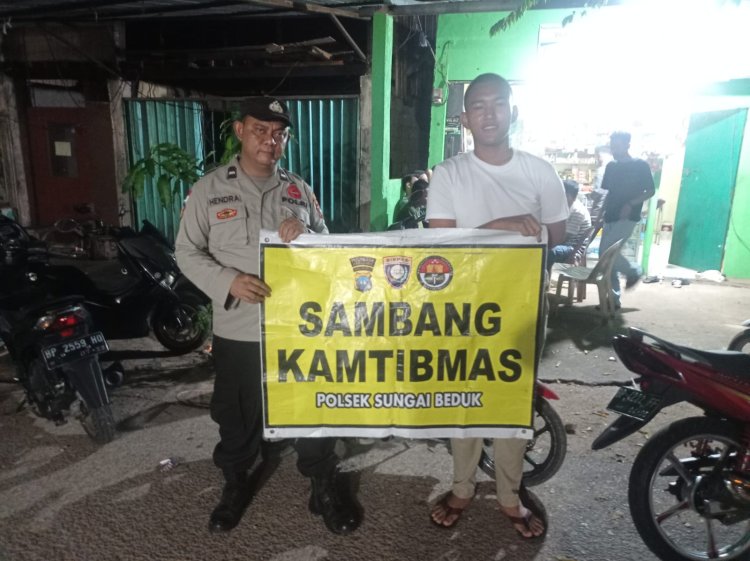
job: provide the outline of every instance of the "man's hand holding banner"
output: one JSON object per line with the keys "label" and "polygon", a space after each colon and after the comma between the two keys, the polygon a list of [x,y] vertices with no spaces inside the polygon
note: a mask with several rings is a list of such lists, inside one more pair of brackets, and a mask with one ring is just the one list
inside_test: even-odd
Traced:
{"label": "man's hand holding banner", "polygon": [[262,316],[265,417],[266,437],[338,436],[479,437],[531,437],[532,403],[539,350],[544,276],[544,246],[517,235],[496,231],[451,229],[322,236],[304,235],[291,244],[282,244],[275,234],[261,233],[261,275],[274,292],[265,302]]}

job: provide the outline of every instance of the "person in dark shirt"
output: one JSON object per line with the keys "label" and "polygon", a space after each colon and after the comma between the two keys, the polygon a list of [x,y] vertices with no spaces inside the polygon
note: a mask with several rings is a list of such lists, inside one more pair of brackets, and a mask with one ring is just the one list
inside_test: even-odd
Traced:
{"label": "person in dark shirt", "polygon": [[408,205],[401,208],[395,218],[395,222],[388,229],[393,230],[417,228],[422,228],[426,227],[425,219],[427,199],[429,185],[424,179],[417,179],[412,186]]}
{"label": "person in dark shirt", "polygon": [[[655,188],[650,168],[646,161],[632,157],[629,153],[631,135],[627,132],[617,131],[610,135],[610,149],[614,159],[607,165],[601,187],[607,194],[604,203],[604,223],[599,251],[600,256],[619,239],[626,239],[630,237],[636,225],[640,221],[643,202],[654,196]],[[642,271],[638,265],[630,262],[620,254],[616,258],[612,273],[612,286],[616,310],[620,305],[620,284],[618,275],[622,273],[626,279],[626,288],[632,288],[641,279]]]}

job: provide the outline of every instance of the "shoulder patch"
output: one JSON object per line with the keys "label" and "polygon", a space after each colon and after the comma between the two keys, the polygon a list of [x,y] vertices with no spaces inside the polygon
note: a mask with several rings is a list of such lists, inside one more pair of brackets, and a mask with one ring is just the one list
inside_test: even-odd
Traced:
{"label": "shoulder patch", "polygon": [[227,168],[226,179],[236,179],[237,177],[237,170],[236,166],[230,166]]}

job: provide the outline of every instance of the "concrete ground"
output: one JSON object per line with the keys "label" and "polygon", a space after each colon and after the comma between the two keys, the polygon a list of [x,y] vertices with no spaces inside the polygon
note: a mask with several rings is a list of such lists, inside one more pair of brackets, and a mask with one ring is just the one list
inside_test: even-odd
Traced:
{"label": "concrete ground", "polygon": [[[365,513],[362,527],[350,537],[333,536],[307,510],[308,482],[296,473],[293,453],[287,451],[276,465],[267,465],[266,480],[239,526],[228,535],[216,536],[206,532],[207,517],[220,492],[221,482],[210,456],[217,434],[206,409],[213,381],[210,360],[199,352],[183,357],[171,357],[150,340],[119,342],[112,357],[126,360],[129,380],[112,394],[120,435],[107,446],[95,446],[75,421],[59,427],[18,408],[21,395],[7,368],[0,370],[0,561],[83,560],[271,560],[275,561],[378,560],[650,561],[654,559],[636,534],[627,505],[627,478],[633,457],[650,434],[668,421],[696,413],[689,405],[669,408],[643,431],[601,452],[590,451],[591,440],[613,419],[604,408],[618,385],[631,377],[611,352],[611,336],[635,325],[678,343],[713,349],[723,348],[750,315],[750,293],[746,284],[695,282],[677,289],[667,282],[641,285],[623,296],[623,311],[613,323],[603,326],[593,307],[597,302],[593,290],[584,302],[561,308],[549,320],[547,344],[540,374],[562,398],[554,406],[569,426],[568,456],[556,477],[532,490],[545,504],[551,525],[544,540],[521,542],[494,506],[493,484],[482,475],[475,501],[454,530],[441,530],[428,523],[429,505],[450,487],[451,459],[444,442],[401,439],[342,442],[343,467]],[[165,470],[161,462],[171,458],[173,467]]]}

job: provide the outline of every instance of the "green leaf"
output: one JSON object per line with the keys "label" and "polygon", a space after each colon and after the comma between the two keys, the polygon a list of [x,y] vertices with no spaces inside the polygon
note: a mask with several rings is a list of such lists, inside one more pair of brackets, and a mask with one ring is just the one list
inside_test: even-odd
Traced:
{"label": "green leaf", "polygon": [[129,193],[133,190],[134,168],[131,169],[124,178],[121,190],[122,193]]}
{"label": "green leaf", "polygon": [[533,8],[540,4],[546,4],[548,0],[523,0],[521,5],[502,19],[498,21],[490,28],[489,34],[491,38],[498,33],[506,30],[513,24],[519,20],[528,10]]}
{"label": "green leaf", "polygon": [[171,203],[172,199],[171,178],[167,174],[163,174],[159,176],[157,183],[157,191],[159,195],[161,203],[164,207],[168,207]]}
{"label": "green leaf", "polygon": [[161,167],[172,176],[179,176],[180,172],[179,168],[172,162],[166,161],[161,162]]}
{"label": "green leaf", "polygon": [[172,192],[178,192],[182,182],[192,184],[201,176],[204,164],[195,157],[174,143],[163,142],[150,147],[148,156],[140,159],[132,165],[123,182],[123,190],[132,192],[136,198],[142,197],[144,192],[147,187],[146,182],[155,187],[162,204],[166,209],[171,205],[174,198]]}
{"label": "green leaf", "polygon": [[143,169],[137,169],[133,175],[132,190],[134,198],[137,199],[143,196],[144,191],[145,187],[144,183],[145,183],[146,176]]}

